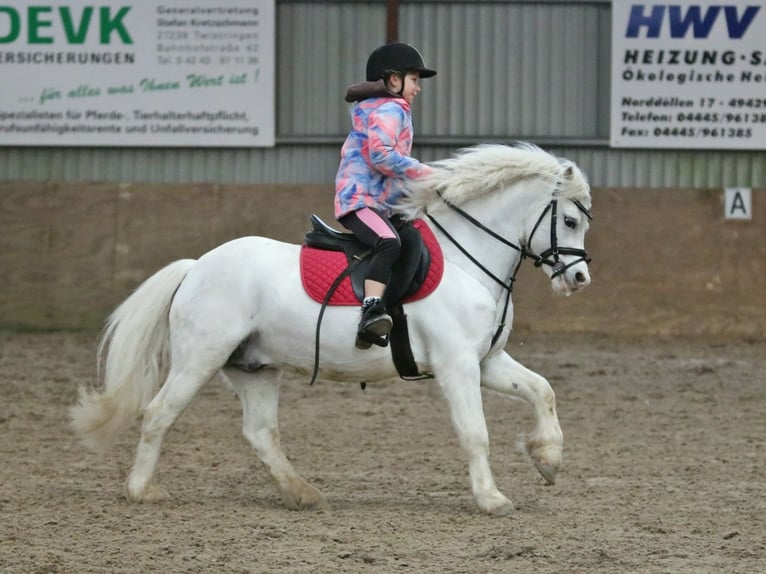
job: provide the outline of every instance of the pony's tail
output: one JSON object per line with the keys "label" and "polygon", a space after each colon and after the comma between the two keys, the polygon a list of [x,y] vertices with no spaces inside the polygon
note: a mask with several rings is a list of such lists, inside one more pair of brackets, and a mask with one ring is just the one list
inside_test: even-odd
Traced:
{"label": "pony's tail", "polygon": [[87,447],[97,452],[105,452],[115,443],[117,436],[135,420],[156,393],[169,368],[169,310],[176,291],[196,260],[186,259],[173,262],[150,277],[133,292],[109,317],[102,335],[97,354],[99,377],[104,382],[101,391],[80,387],[78,403],[70,409],[72,427]]}

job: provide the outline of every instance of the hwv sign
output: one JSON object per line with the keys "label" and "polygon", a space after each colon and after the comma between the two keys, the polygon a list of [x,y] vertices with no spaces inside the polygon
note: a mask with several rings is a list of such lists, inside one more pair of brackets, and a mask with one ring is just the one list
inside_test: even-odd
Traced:
{"label": "hwv sign", "polygon": [[766,149],[766,0],[619,0],[612,2],[612,73],[610,143],[615,147],[695,149]]}
{"label": "hwv sign", "polygon": [[711,5],[707,6],[693,5],[658,5],[632,4],[626,30],[626,38],[638,38],[643,30],[646,38],[659,38],[664,23],[667,22],[671,38],[686,38],[690,35],[696,39],[707,39],[715,26],[723,26],[729,39],[739,39],[744,37],[760,10],[761,6],[753,5],[742,7],[734,5]]}

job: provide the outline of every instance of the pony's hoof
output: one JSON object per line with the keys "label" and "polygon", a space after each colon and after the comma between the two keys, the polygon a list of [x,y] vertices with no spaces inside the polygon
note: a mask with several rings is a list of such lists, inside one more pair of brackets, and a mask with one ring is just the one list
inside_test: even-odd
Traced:
{"label": "pony's hoof", "polygon": [[540,460],[534,460],[535,467],[545,480],[548,485],[554,485],[558,469],[557,466],[539,461]]}
{"label": "pony's hoof", "polygon": [[515,508],[512,502],[504,496],[501,495],[495,498],[491,501],[480,505],[481,509],[489,515],[493,517],[502,517],[511,515],[515,512]]}
{"label": "pony's hoof", "polygon": [[315,488],[307,483],[302,483],[300,487],[289,491],[282,491],[283,504],[290,510],[301,510],[328,511],[331,509],[329,504],[323,495]]}
{"label": "pony's hoof", "polygon": [[515,511],[515,508],[513,504],[510,500],[506,500],[504,503],[497,505],[485,510],[490,517],[504,517],[512,515]]}
{"label": "pony's hoof", "polygon": [[504,517],[512,515],[516,511],[514,506],[509,500],[508,503],[504,505],[498,507],[490,511],[489,515],[493,517]]}
{"label": "pony's hoof", "polygon": [[553,443],[550,441],[543,443],[536,439],[522,437],[518,445],[520,451],[526,454],[533,463],[535,467],[545,480],[548,485],[555,484],[556,477],[561,461],[561,442]]}
{"label": "pony's hoof", "polygon": [[327,512],[331,510],[329,503],[321,496],[318,498],[308,499],[301,497],[302,498],[287,497],[283,496],[283,501],[285,505],[289,510],[302,511],[308,511]]}
{"label": "pony's hoof", "polygon": [[127,484],[125,490],[125,495],[127,499],[133,502],[146,503],[155,503],[168,500],[170,497],[166,490],[156,485],[152,484],[141,490],[131,488],[129,484]]}

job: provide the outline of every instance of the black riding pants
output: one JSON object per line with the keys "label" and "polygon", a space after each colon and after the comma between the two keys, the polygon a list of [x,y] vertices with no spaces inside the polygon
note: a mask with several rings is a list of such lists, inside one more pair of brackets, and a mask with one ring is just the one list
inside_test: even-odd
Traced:
{"label": "black riding pants", "polygon": [[363,243],[373,249],[373,253],[367,278],[387,285],[391,277],[392,267],[399,255],[401,244],[401,240],[398,233],[392,223],[377,210],[370,208],[363,208],[339,218],[339,222],[348,229]]}

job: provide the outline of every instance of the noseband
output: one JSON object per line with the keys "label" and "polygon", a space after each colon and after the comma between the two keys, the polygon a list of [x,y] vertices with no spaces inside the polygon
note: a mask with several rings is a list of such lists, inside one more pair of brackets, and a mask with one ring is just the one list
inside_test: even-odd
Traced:
{"label": "noseband", "polygon": [[[528,257],[534,261],[535,268],[547,265],[552,268],[551,280],[562,274],[569,268],[581,262],[590,263],[591,259],[585,249],[558,246],[557,228],[557,216],[558,198],[554,196],[540,215],[529,236],[526,244],[517,245],[490,229],[459,207],[444,198],[441,193],[436,191],[440,198],[445,204],[473,225],[503,244],[519,252],[521,257],[510,275],[507,283],[498,277],[472,255],[429,213],[425,213],[430,221],[471,261],[506,291],[506,299],[503,313],[500,324],[492,339],[492,347],[503,331],[511,294],[517,274],[524,259]],[[548,213],[550,213],[550,247],[538,255],[526,247],[531,244],[533,236]],[[592,213],[578,200],[572,201],[588,219],[592,221]],[[574,255],[576,259],[567,264],[560,260],[560,255]]]}

